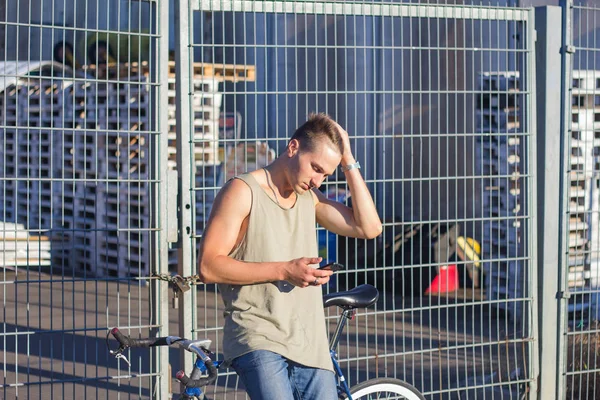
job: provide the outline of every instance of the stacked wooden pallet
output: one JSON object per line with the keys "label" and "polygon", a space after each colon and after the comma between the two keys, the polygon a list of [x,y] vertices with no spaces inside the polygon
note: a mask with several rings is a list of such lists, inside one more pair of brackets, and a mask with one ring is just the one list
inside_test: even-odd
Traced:
{"label": "stacked wooden pallet", "polygon": [[[491,299],[498,300],[522,297],[523,261],[505,261],[520,256],[519,248],[522,220],[519,219],[521,188],[519,172],[519,136],[511,136],[521,128],[518,121],[519,87],[519,76],[515,73],[508,72],[497,74],[481,74],[480,82],[479,108],[477,112],[479,132],[483,133],[479,140],[478,164],[487,182],[483,193],[484,217],[489,216],[500,221],[484,222],[483,258],[494,261],[485,263],[488,275],[486,289]],[[572,313],[587,314],[593,302],[589,295],[590,288],[597,288],[600,284],[600,227],[598,223],[600,209],[600,71],[573,71],[571,126],[566,164],[568,169],[568,186],[567,224],[568,232],[564,233],[568,249],[568,285],[572,294],[568,310]]]}
{"label": "stacked wooden pallet", "polygon": [[521,142],[519,116],[519,74],[511,72],[503,73],[482,73],[479,77],[479,91],[476,114],[478,138],[476,150],[476,161],[479,173],[483,178],[482,192],[483,220],[482,257],[484,264],[486,297],[494,302],[497,307],[506,310],[517,318],[522,312],[523,285],[525,272],[525,265],[520,256],[522,254],[521,243],[523,231],[522,188]]}
{"label": "stacked wooden pallet", "polygon": [[49,79],[41,77],[25,77],[14,81],[10,85],[6,86],[0,96],[0,124],[2,131],[0,141],[3,151],[3,156],[0,165],[0,174],[2,178],[0,190],[0,216],[3,221],[19,222],[25,225],[26,229],[44,231],[52,228],[51,218],[54,198],[52,179],[55,172],[52,167],[55,154],[54,137],[57,116],[64,105],[62,94],[65,87],[71,85],[70,81]]}
{"label": "stacked wooden pallet", "polygon": [[[155,116],[151,115],[152,89],[149,65],[141,64],[107,66],[102,72],[102,80],[73,79],[72,74],[54,74],[54,64],[49,72],[35,78],[14,79],[2,88],[0,99],[0,145],[5,150],[0,165],[0,220],[23,223],[26,228],[51,232],[53,263],[56,267],[66,267],[99,276],[146,276],[150,273],[151,251],[154,247],[153,222],[150,198],[158,192],[157,182],[151,174],[158,168],[152,164],[151,152],[157,148],[159,136],[152,124]],[[224,153],[220,147],[219,131],[220,115],[222,96],[218,89],[219,83],[225,81],[254,80],[254,67],[202,64],[195,64],[190,99],[193,119],[190,123],[195,156],[197,204],[197,221],[201,231],[221,181],[220,163]],[[169,84],[169,137],[170,168],[176,168],[176,148],[178,139],[175,133],[174,66],[171,62]],[[17,72],[6,75],[20,76]]]}
{"label": "stacked wooden pallet", "polygon": [[[600,172],[600,71],[583,70],[573,71],[572,92],[572,104],[569,168],[569,203],[568,207],[569,225],[568,250],[569,270],[569,285],[574,295],[571,297],[569,309],[585,315],[589,313],[600,315],[597,301],[590,298],[588,290],[600,287],[600,227],[598,223],[600,211],[600,198],[599,194]],[[593,312],[590,308],[597,308]]]}
{"label": "stacked wooden pallet", "polygon": [[[76,176],[73,186],[74,196],[70,205],[69,215],[73,215],[74,228],[64,229],[61,238],[64,244],[65,232],[69,238],[57,254],[63,255],[62,248],[70,248],[71,254],[66,253],[72,266],[99,276],[147,276],[151,269],[150,249],[151,245],[151,217],[148,205],[152,189],[150,152],[156,137],[151,131],[150,108],[150,87],[146,70],[133,68],[128,72],[126,81],[100,81],[86,88],[86,103],[74,102],[85,109],[74,113],[73,130],[65,133],[64,147],[66,156],[64,165]],[[120,76],[121,72],[108,69],[109,76]],[[74,93],[76,98],[84,98],[77,89]],[[121,65],[114,69],[122,69]]]}
{"label": "stacked wooden pallet", "polygon": [[[198,237],[202,234],[216,195],[223,181],[222,163],[229,149],[233,147],[240,135],[241,117],[240,113],[222,113],[223,95],[219,90],[220,84],[225,81],[255,81],[255,70],[253,66],[194,63],[192,69],[189,95],[187,99],[191,112],[191,120],[189,124],[190,140],[193,146],[193,158],[189,167],[194,169],[195,174],[194,191],[196,198],[194,213],[196,220],[193,236]],[[169,168],[177,169],[177,144],[179,139],[177,133],[175,78],[176,78],[175,65],[172,61],[169,66],[168,93],[169,97],[168,120],[169,127],[168,136]],[[169,257],[171,270],[176,270],[176,250],[172,250]]]}
{"label": "stacked wooden pallet", "polygon": [[0,267],[6,268],[17,267],[30,267],[49,266],[51,263],[51,256],[50,252],[51,248],[49,238],[45,236],[33,236],[26,230],[24,225],[10,223],[0,222]]}

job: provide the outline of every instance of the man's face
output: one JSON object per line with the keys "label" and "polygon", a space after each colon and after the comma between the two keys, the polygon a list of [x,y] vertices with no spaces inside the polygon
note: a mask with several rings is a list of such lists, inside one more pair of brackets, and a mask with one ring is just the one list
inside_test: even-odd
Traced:
{"label": "man's face", "polygon": [[341,155],[334,145],[323,139],[320,143],[316,143],[313,150],[303,150],[299,147],[292,158],[292,173],[290,177],[290,182],[295,192],[301,194],[312,188],[318,188],[326,178],[334,173],[341,160]]}

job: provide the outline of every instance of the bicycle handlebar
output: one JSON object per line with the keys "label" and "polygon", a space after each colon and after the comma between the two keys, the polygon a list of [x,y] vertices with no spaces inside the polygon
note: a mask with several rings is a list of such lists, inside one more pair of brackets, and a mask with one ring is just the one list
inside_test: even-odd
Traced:
{"label": "bicycle handlebar", "polygon": [[193,387],[193,388],[205,386],[211,384],[216,380],[218,372],[211,359],[206,360],[204,363],[207,368],[208,372],[208,376],[204,378],[192,379],[186,375],[184,371],[181,370],[176,373],[176,378],[187,387]]}
{"label": "bicycle handlebar", "polygon": [[175,336],[141,339],[132,339],[130,336],[124,335],[116,326],[108,331],[120,344],[119,349],[115,352],[118,358],[127,347],[144,347],[167,346],[175,344],[190,352],[194,353],[200,358],[207,368],[208,372],[208,376],[203,378],[196,379],[192,379],[187,376],[184,371],[177,372],[176,377],[179,380],[188,388],[195,388],[205,386],[214,382],[217,378],[218,372],[213,362],[207,354],[208,349],[201,344],[210,345],[210,341],[194,341]]}
{"label": "bicycle handlebar", "polygon": [[110,332],[120,344],[121,346],[128,347],[150,347],[170,345],[168,342],[169,337],[152,338],[144,339],[132,339],[131,337],[124,335],[117,327],[113,327]]}

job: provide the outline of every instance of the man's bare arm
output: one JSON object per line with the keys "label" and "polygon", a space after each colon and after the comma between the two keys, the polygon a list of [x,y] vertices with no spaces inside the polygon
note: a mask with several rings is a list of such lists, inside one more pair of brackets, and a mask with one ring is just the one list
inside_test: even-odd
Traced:
{"label": "man's bare arm", "polygon": [[[352,199],[352,208],[349,207],[339,202],[329,199],[318,190],[312,190],[316,198],[316,212],[317,222],[326,229],[330,231],[344,236],[369,239],[374,238],[380,235],[382,231],[382,225],[370,194],[360,174],[356,169],[346,172]],[[358,175],[357,183],[348,175]],[[354,189],[351,185],[355,185]],[[358,190],[355,186],[359,186]]]}
{"label": "man's bare arm", "polygon": [[[352,201],[352,209],[338,202],[327,199],[319,190],[312,190],[316,197],[316,210],[317,222],[328,230],[344,236],[372,239],[381,234],[382,230],[382,225],[371,195],[358,168],[355,168],[345,172],[347,183],[350,190]],[[347,132],[338,124],[338,131],[344,144],[344,150],[341,161],[342,166],[350,165],[356,162],[351,150]]]}
{"label": "man's bare arm", "polygon": [[285,280],[297,286],[306,287],[318,277],[321,284],[326,283],[331,275],[331,271],[318,271],[309,265],[319,263],[322,259],[305,257],[284,262],[249,263],[236,260],[229,256],[236,244],[241,239],[240,232],[251,209],[252,196],[250,188],[242,180],[234,179],[226,184],[216,197],[206,229],[202,238],[199,257],[199,274],[203,282],[243,285]]}

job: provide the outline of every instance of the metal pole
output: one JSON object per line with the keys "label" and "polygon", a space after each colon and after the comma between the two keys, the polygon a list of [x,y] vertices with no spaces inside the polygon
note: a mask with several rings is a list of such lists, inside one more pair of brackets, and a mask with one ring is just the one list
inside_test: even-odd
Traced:
{"label": "metal pole", "polygon": [[520,71],[524,79],[523,86],[530,94],[526,100],[526,109],[520,111],[519,120],[525,120],[523,113],[527,112],[526,123],[526,132],[528,136],[526,143],[527,170],[532,176],[526,186],[533,189],[527,191],[526,208],[530,218],[526,225],[526,242],[529,249],[528,253],[531,258],[527,271],[527,297],[531,297],[532,301],[527,308],[527,318],[522,321],[529,337],[533,338],[523,355],[528,362],[528,378],[532,378],[529,387],[533,397],[539,390],[537,378],[539,373],[539,349],[535,340],[539,334],[538,318],[539,314],[538,303],[539,299],[537,291],[540,279],[538,268],[538,247],[537,224],[540,216],[536,207],[538,203],[538,184],[539,178],[535,172],[538,165],[536,141],[537,137],[537,107],[540,103],[536,95],[537,91],[536,72],[536,19],[535,9],[530,9],[530,19],[526,24],[520,23],[520,36],[526,38],[526,46],[527,50],[525,64],[526,69]]}
{"label": "metal pole", "polygon": [[561,68],[561,102],[561,117],[559,142],[562,147],[562,153],[559,154],[561,191],[558,198],[561,200],[559,218],[559,270],[558,281],[560,286],[558,291],[559,307],[558,311],[559,315],[557,335],[558,335],[558,353],[556,362],[557,370],[555,375],[556,385],[556,399],[566,398],[566,386],[564,370],[566,353],[567,327],[566,327],[568,299],[570,295],[568,284],[568,239],[569,231],[568,227],[569,219],[567,214],[569,202],[569,183],[566,172],[569,168],[567,164],[570,156],[570,139],[568,133],[570,129],[571,116],[572,78],[572,68],[574,47],[572,45],[572,28],[571,23],[573,0],[561,0],[560,5],[562,12],[562,24],[557,26],[562,26],[562,36],[560,53],[562,57]]}
{"label": "metal pole", "polygon": [[[561,44],[563,37],[561,7],[547,6],[535,8],[535,27],[537,32],[536,53],[537,121],[537,179],[538,205],[537,209],[538,255],[538,275],[546,278],[538,280],[539,366],[538,399],[560,399],[563,385],[561,377],[562,354],[559,350],[564,323],[564,309],[560,296],[562,289],[563,272],[561,268],[564,264],[561,250],[563,217],[561,212],[564,201],[564,192],[562,174],[562,146],[565,120],[564,109],[565,96],[557,96],[558,93],[564,93],[564,65],[562,66]],[[558,186],[557,179],[562,183]]]}
{"label": "metal pole", "polygon": [[[170,218],[163,205],[169,206],[173,199],[169,199],[169,178],[174,179],[168,168],[168,138],[166,132],[168,132],[168,79],[169,23],[169,1],[156,2],[155,17],[157,23],[158,45],[155,53],[157,61],[155,69],[159,85],[155,91],[155,100],[157,104],[154,124],[160,133],[157,147],[154,151],[155,166],[157,166],[159,183],[158,190],[158,196],[153,213],[156,217],[160,231],[157,237],[157,243],[154,263],[157,273],[168,273],[168,241],[170,236],[168,227]],[[169,336],[169,307],[168,303],[169,287],[163,281],[156,280],[151,281],[156,323],[159,327],[157,336]],[[171,377],[169,367],[169,349],[165,346],[157,346],[154,355],[155,359],[154,364],[160,373],[155,382],[156,391],[152,394],[156,399],[165,400],[170,396],[169,389]]]}
{"label": "metal pole", "polygon": [[[190,48],[192,12],[189,8],[189,2],[185,0],[175,0],[175,43],[176,105],[177,167],[179,177],[179,242],[178,273],[182,276],[188,276],[192,274],[192,260],[195,259],[193,253],[195,249],[190,238],[194,230],[192,214],[193,205],[192,200],[193,195],[192,186],[195,171],[191,167],[191,149],[192,143],[190,131],[191,121],[190,109],[188,100],[191,92],[190,83]],[[179,294],[179,336],[189,338],[193,331],[193,313],[195,305],[195,289]],[[189,371],[193,366],[193,359],[186,356],[184,349],[180,354],[184,370]]]}

